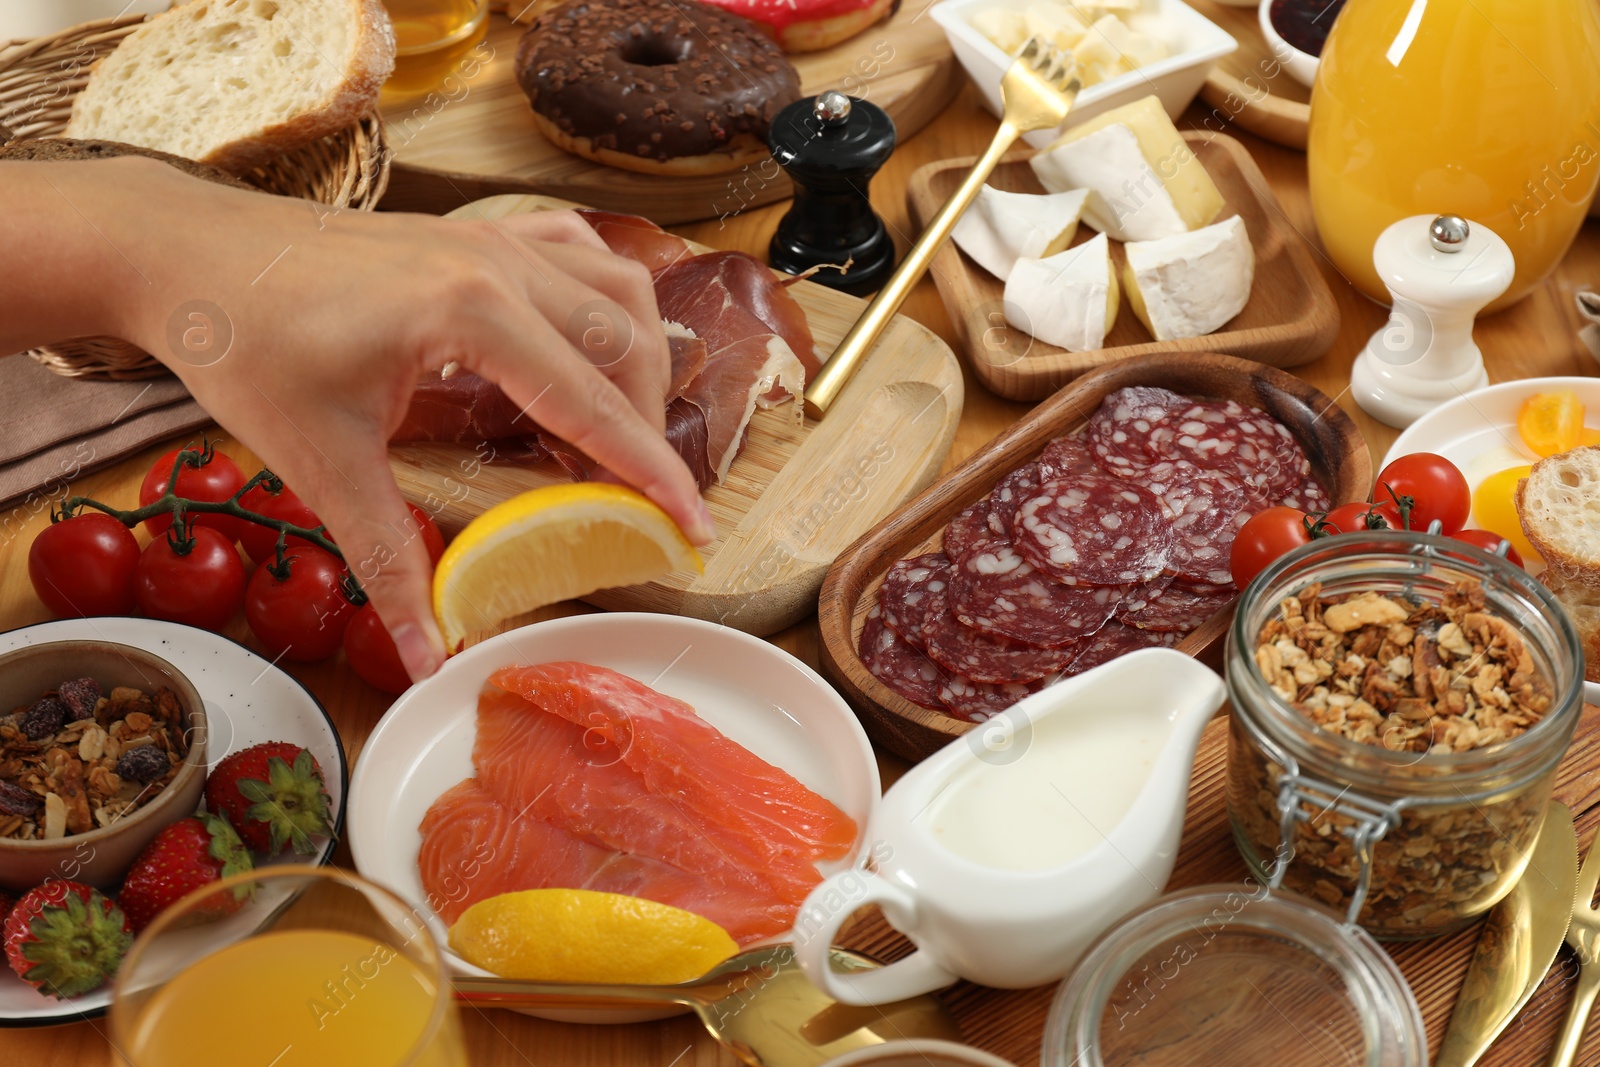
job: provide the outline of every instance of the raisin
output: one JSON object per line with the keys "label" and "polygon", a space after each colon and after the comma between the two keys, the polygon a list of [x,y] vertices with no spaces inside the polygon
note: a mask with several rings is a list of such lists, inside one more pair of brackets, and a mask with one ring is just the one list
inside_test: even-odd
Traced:
{"label": "raisin", "polygon": [[85,677],[64,682],[59,686],[57,695],[62,702],[66,704],[70,712],[69,722],[93,718],[96,705],[103,694],[102,687],[92,678]]}
{"label": "raisin", "polygon": [[0,782],[0,812],[13,815],[33,816],[43,804],[42,798],[22,787],[8,782]]}
{"label": "raisin", "polygon": [[70,712],[66,704],[55,696],[45,696],[33,704],[18,720],[18,726],[30,740],[40,740],[53,734],[67,721]]}
{"label": "raisin", "polygon": [[171,765],[164,751],[152,745],[146,745],[129,750],[122,755],[115,766],[115,773],[125,780],[135,780],[143,784],[148,784],[164,776],[169,770]]}

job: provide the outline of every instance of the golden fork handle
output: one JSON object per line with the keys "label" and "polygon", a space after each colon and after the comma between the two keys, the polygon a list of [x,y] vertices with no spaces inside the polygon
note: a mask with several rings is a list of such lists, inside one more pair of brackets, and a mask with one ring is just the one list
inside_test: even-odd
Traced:
{"label": "golden fork handle", "polygon": [[1548,1067],[1573,1067],[1597,993],[1600,993],[1600,960],[1585,962],[1581,970],[1573,999],[1565,1018],[1562,1030],[1553,1050]]}
{"label": "golden fork handle", "polygon": [[821,371],[806,389],[804,397],[805,415],[815,419],[822,418],[912,289],[926,271],[934,255],[1008,149],[1016,142],[1021,130],[1003,121],[990,146],[945,205],[930,223],[886,283],[842,340]]}

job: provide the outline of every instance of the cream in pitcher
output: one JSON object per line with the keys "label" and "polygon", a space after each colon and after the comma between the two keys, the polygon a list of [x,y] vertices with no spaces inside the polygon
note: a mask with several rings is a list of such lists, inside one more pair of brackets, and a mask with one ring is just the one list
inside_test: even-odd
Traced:
{"label": "cream in pitcher", "polygon": [[[849,1004],[883,1003],[924,993],[962,978],[1001,988],[1026,988],[1064,977],[1090,942],[1118,918],[1158,897],[1172,871],[1186,804],[1189,775],[1200,733],[1225,696],[1220,677],[1189,657],[1164,648],[1134,653],[1046,689],[975,729],[913,769],[887,793],[869,828],[875,872],[854,871],[832,876],[811,893],[795,922],[796,953],[809,978],[832,997]],[[889,921],[919,948],[911,957],[873,973],[844,975],[828,970],[826,952],[847,916],[866,903],[878,903]]]}

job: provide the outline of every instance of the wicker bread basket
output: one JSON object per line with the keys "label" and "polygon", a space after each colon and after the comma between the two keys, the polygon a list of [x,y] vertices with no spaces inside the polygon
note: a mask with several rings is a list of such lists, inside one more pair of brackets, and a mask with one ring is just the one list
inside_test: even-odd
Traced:
{"label": "wicker bread basket", "polygon": [[[0,46],[0,123],[17,139],[57,136],[66,128],[75,96],[84,88],[93,65],[116,48],[146,17],[134,15],[86,23],[50,36]],[[271,164],[239,177],[265,192],[306,199],[339,208],[373,210],[387,186],[390,156],[384,145],[382,121],[374,114],[323,140],[283,155]],[[35,359],[62,375],[117,379],[143,379],[168,373],[161,363],[137,347],[112,338],[96,337],[64,341],[29,353]]]}

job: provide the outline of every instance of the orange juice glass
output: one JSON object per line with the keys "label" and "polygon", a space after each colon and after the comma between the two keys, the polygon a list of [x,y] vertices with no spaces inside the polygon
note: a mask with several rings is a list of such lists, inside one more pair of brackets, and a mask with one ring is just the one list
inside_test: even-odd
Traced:
{"label": "orange juice glass", "polygon": [[394,26],[397,46],[394,72],[384,86],[385,96],[401,97],[428,92],[441,86],[485,36],[488,28],[488,0],[383,0]]}
{"label": "orange juice glass", "polygon": [[1307,154],[1312,205],[1322,242],[1338,269],[1368,296],[1387,304],[1390,299],[1372,264],[1373,244],[1386,227],[1405,216],[1452,213],[1485,225],[1507,241],[1517,261],[1513,284],[1488,310],[1502,309],[1525,295],[1548,275],[1574,240],[1600,179],[1600,5],[1594,0],[1349,0],[1338,17],[1321,58],[1312,100]]}
{"label": "orange juice glass", "polygon": [[[203,888],[162,913],[138,938],[119,972],[111,1013],[112,1041],[125,1063],[137,1067],[209,1067],[221,1063],[253,1063],[278,1067],[468,1067],[443,955],[427,924],[396,896],[351,874],[336,869],[289,866],[250,872]],[[220,916],[216,912],[241,900],[239,910]]]}

